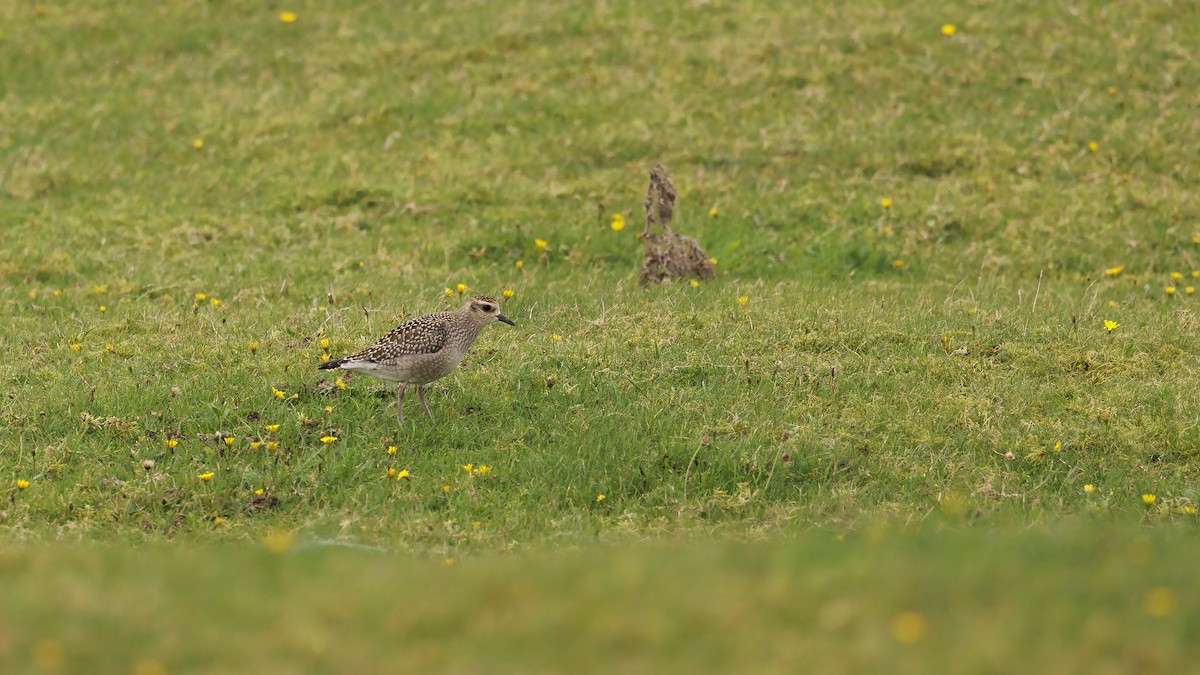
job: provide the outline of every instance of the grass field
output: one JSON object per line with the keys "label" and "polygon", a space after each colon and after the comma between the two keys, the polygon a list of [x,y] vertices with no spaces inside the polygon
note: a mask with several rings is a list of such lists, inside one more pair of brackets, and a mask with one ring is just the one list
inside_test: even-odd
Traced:
{"label": "grass field", "polygon": [[[1200,417],[1200,196],[1200,10],[1193,3],[557,3],[164,3],[0,2],[0,351],[0,548],[0,660],[21,672],[50,666],[78,671],[105,652],[113,672],[377,669],[407,654],[411,670],[562,671],[577,658],[596,670],[819,666],[820,670],[1151,672],[1194,669],[1200,607],[1186,584],[1197,524]],[[411,399],[404,428],[395,426],[394,391],[364,376],[338,381],[315,366],[366,346],[406,317],[460,305],[459,287],[500,296],[517,327],[489,326],[462,367],[430,391],[431,422]],[[640,286],[642,201],[649,169],[663,162],[681,193],[675,223],[717,259],[715,281]],[[205,654],[225,627],[242,646]],[[138,605],[141,582],[155,603]]]}

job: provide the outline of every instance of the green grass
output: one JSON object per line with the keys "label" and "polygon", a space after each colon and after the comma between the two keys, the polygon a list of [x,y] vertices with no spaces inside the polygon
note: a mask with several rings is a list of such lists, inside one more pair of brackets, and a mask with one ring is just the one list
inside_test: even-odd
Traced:
{"label": "green grass", "polygon": [[[1071,548],[1095,535],[1167,537],[1180,549],[1196,525],[1200,298],[1186,292],[1200,266],[1200,135],[1195,118],[1200,14],[1195,6],[924,3],[429,3],[416,7],[347,3],[280,6],[235,2],[0,5],[0,222],[0,352],[0,541],[21,561],[68,559],[171,576],[226,558],[251,567],[236,583],[255,589],[259,542],[272,531],[292,532],[299,546],[325,539],[381,547],[403,555],[315,558],[281,584],[320,584],[327,564],[391,578],[454,557],[469,585],[571,565],[635,541],[701,538],[720,551],[691,572],[740,585],[738,541],[860,537],[885,524],[919,534],[920,547],[886,543],[857,553],[938,570],[982,564],[988,532],[1010,547],[1028,600],[1066,577]],[[405,428],[396,429],[392,390],[361,376],[329,391],[317,366],[325,339],[334,357],[362,348],[408,316],[458,305],[442,291],[462,283],[479,292],[515,291],[503,309],[518,325],[488,327],[461,368],[431,389],[432,422],[411,402]],[[640,287],[639,221],[648,170],[666,163],[681,194],[675,222],[718,259],[714,282]],[[769,553],[805,572],[839,574],[844,559],[787,542]],[[652,547],[618,557],[653,579],[677,557]],[[1025,541],[1024,529],[1045,534],[1067,519],[1077,529],[1066,545]],[[27,572],[28,608],[57,580]],[[500,554],[578,548],[573,559]],[[837,639],[827,649],[857,654],[857,638]],[[29,632],[0,650],[27,655]],[[1072,669],[1032,649],[1029,663]],[[619,598],[640,590],[600,576]],[[1065,561],[1039,571],[1040,550]],[[1065,623],[1106,606],[1095,598]],[[608,227],[615,212],[630,224],[619,234]],[[896,592],[882,581],[857,596]],[[375,602],[364,586],[350,606]],[[436,602],[433,580],[419,602]]]}

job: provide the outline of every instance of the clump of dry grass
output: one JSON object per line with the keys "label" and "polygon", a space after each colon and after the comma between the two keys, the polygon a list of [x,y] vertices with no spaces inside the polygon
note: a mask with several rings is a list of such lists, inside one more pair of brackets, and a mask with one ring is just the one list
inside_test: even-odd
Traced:
{"label": "clump of dry grass", "polygon": [[[703,279],[711,279],[714,275],[713,266],[709,257],[694,239],[674,232],[670,227],[677,194],[664,166],[660,164],[652,169],[644,206],[646,218],[642,239],[644,247],[644,260],[641,278],[643,283],[660,282],[669,277],[682,277],[693,273]],[[654,230],[657,224],[661,232]]]}

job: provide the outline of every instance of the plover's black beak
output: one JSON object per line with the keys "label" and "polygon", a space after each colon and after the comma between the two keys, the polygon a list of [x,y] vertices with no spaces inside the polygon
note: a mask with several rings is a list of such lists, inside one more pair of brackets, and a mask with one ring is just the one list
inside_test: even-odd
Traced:
{"label": "plover's black beak", "polygon": [[515,326],[514,322],[502,314],[497,314],[497,320],[505,323],[511,326]]}

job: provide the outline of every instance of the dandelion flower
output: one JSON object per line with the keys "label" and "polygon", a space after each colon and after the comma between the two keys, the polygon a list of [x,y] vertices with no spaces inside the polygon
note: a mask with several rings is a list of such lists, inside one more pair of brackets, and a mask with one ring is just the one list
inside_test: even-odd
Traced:
{"label": "dandelion flower", "polygon": [[256,496],[260,496],[265,493],[265,489],[263,488],[259,488],[253,491]]}
{"label": "dandelion flower", "polygon": [[1098,151],[1098,146],[1097,142],[1093,141],[1088,141],[1087,147],[1090,152],[1094,152]]}
{"label": "dandelion flower", "polygon": [[1061,442],[1056,442],[1053,447],[1052,450],[1055,452],[1060,452],[1062,448],[1062,446]]}
{"label": "dandelion flower", "polygon": [[393,445],[394,446],[388,446],[385,452],[389,455],[395,455],[397,451],[397,447]]}
{"label": "dandelion flower", "polygon": [[1116,277],[1120,275],[1126,267],[1123,265],[1119,265],[1114,267],[1106,269],[1105,274],[1111,277]]}
{"label": "dandelion flower", "polygon": [[272,395],[276,398],[281,400],[286,398],[286,393],[274,387],[271,388]]}
{"label": "dandelion flower", "polygon": [[506,300],[512,298],[515,294],[512,289],[505,289],[502,291],[502,295]]}
{"label": "dandelion flower", "polygon": [[1173,296],[1176,291],[1176,287],[1168,285],[1164,289],[1165,293],[1169,296]]}
{"label": "dandelion flower", "polygon": [[63,293],[64,292],[60,289],[54,289],[52,293],[56,297],[60,297]]}
{"label": "dandelion flower", "polygon": [[1105,320],[1103,325],[1107,332],[1111,332],[1122,325],[1117,322],[1109,320]]}
{"label": "dandelion flower", "polygon": [[26,490],[30,486],[30,482],[26,479],[17,479],[16,486],[18,490]]}
{"label": "dandelion flower", "polygon": [[1193,295],[1195,292],[1195,287],[1193,286],[1186,286],[1183,292],[1187,295]]}
{"label": "dandelion flower", "polygon": [[1149,493],[1144,493],[1142,496],[1143,503],[1147,506],[1153,506],[1156,502],[1157,498],[1155,494]]}
{"label": "dandelion flower", "polygon": [[902,259],[897,259],[892,262],[893,268],[898,270],[902,269],[906,266],[906,262]]}
{"label": "dandelion flower", "polygon": [[719,209],[715,206],[709,210],[708,215],[715,218],[719,215]]}
{"label": "dandelion flower", "polygon": [[452,557],[448,557],[444,559],[443,564],[448,567],[453,567],[455,564],[455,559]]}
{"label": "dandelion flower", "polygon": [[338,377],[335,381],[335,387],[339,390],[346,390],[346,385],[343,377]]}
{"label": "dandelion flower", "polygon": [[327,362],[331,360],[331,358],[330,354],[326,353],[322,353],[319,359],[323,362]]}
{"label": "dandelion flower", "polygon": [[401,480],[410,477],[410,473],[408,469],[403,469],[396,473],[396,479]]}
{"label": "dandelion flower", "polygon": [[606,496],[603,494],[598,494],[596,498],[596,502],[601,502],[605,500]]}
{"label": "dandelion flower", "polygon": [[269,424],[265,426],[267,432],[272,434],[277,433],[281,426],[280,424]]}
{"label": "dandelion flower", "polygon": [[548,246],[548,242],[545,240],[539,238],[534,240],[535,247],[539,250],[545,250]]}
{"label": "dandelion flower", "polygon": [[710,264],[715,267],[718,263],[718,258],[714,257],[712,257],[708,260]]}
{"label": "dandelion flower", "polygon": [[451,298],[455,295],[454,290],[448,287],[444,288],[444,293],[445,297],[450,298]]}
{"label": "dandelion flower", "polygon": [[222,517],[218,516],[214,518],[214,525],[219,526],[223,525],[227,522],[225,521],[227,520]]}
{"label": "dandelion flower", "polygon": [[288,11],[284,11],[279,14],[279,20],[283,23],[288,24],[292,23],[296,21],[298,17],[295,12]]}
{"label": "dandelion flower", "polygon": [[451,490],[451,486],[449,485],[443,485],[442,488],[444,493],[449,493]]}
{"label": "dandelion flower", "polygon": [[266,444],[266,449],[269,451],[277,451],[280,446],[280,441],[268,441]]}
{"label": "dandelion flower", "polygon": [[223,301],[221,299],[217,298],[211,298],[210,303],[213,307],[217,307],[221,305]]}
{"label": "dandelion flower", "polygon": [[202,138],[197,137],[190,143],[193,148],[198,150],[203,148],[204,142]]}
{"label": "dandelion flower", "polygon": [[700,285],[699,281],[695,279],[691,279],[690,281],[689,279],[689,285],[693,288],[698,288]]}
{"label": "dandelion flower", "polygon": [[174,449],[179,445],[179,440],[175,438],[168,438],[165,442],[165,447],[170,450]]}
{"label": "dandelion flower", "polygon": [[253,341],[249,343],[249,348],[252,353],[256,352],[258,348],[258,343],[254,341]]}
{"label": "dandelion flower", "polygon": [[524,261],[522,260],[518,260],[515,262],[515,266],[518,270],[522,270],[524,266]]}
{"label": "dandelion flower", "polygon": [[323,339],[320,341],[320,345],[322,349],[329,349],[330,345],[330,341],[327,339]]}
{"label": "dandelion flower", "polygon": [[467,285],[462,283],[458,283],[455,288],[458,294],[461,295],[465,293],[468,289]]}
{"label": "dandelion flower", "polygon": [[389,467],[386,472],[388,477],[391,478],[396,476],[397,472],[397,470],[393,467]]}
{"label": "dandelion flower", "polygon": [[927,628],[925,619],[921,614],[914,612],[903,612],[893,619],[891,625],[891,632],[894,639],[901,644],[914,644],[920,641],[925,635]]}
{"label": "dandelion flower", "polygon": [[1175,271],[1177,272],[1171,272],[1170,276],[1173,281],[1178,281],[1183,279],[1183,273]]}
{"label": "dandelion flower", "polygon": [[104,285],[97,285],[92,288],[96,294],[103,294],[107,293],[107,287]]}
{"label": "dandelion flower", "polygon": [[270,553],[281,554],[287,552],[293,545],[295,537],[291,532],[285,530],[277,529],[269,532],[264,539],[264,545]]}
{"label": "dandelion flower", "polygon": [[107,309],[105,305],[101,305],[98,310],[102,313],[106,313]]}
{"label": "dandelion flower", "polygon": [[472,473],[474,466],[473,464],[467,464],[462,466],[463,470],[468,474]]}
{"label": "dandelion flower", "polygon": [[198,477],[201,481],[205,482],[209,482],[214,476],[214,472],[211,471],[199,474]]}
{"label": "dandelion flower", "polygon": [[880,202],[880,206],[884,209],[890,209],[893,203],[892,198],[883,198]]}
{"label": "dandelion flower", "polygon": [[562,338],[563,337],[559,334],[555,333],[551,335],[551,339],[557,341],[561,340]]}
{"label": "dandelion flower", "polygon": [[619,232],[623,230],[625,226],[625,222],[622,214],[618,213],[613,215],[611,225],[611,229],[615,232]]}
{"label": "dandelion flower", "polygon": [[1200,278],[1200,270],[1193,270],[1191,273],[1191,278],[1196,279]]}
{"label": "dandelion flower", "polygon": [[259,449],[263,443],[260,441],[255,440],[257,441],[250,441],[250,447],[255,450]]}
{"label": "dandelion flower", "polygon": [[76,343],[71,343],[70,347],[74,351],[80,351],[81,349],[81,343],[75,342]]}
{"label": "dandelion flower", "polygon": [[206,294],[201,292],[197,292],[194,296],[196,301],[203,302],[208,299]]}
{"label": "dandelion flower", "polygon": [[1164,587],[1158,587],[1151,591],[1146,598],[1145,606],[1145,610],[1151,617],[1162,618],[1168,616],[1174,611],[1176,602],[1174,593],[1170,588]]}
{"label": "dandelion flower", "polygon": [[475,469],[475,473],[479,475],[485,475],[491,472],[492,468],[489,466],[481,465]]}
{"label": "dandelion flower", "polygon": [[333,409],[332,406],[325,406],[324,409],[325,414],[331,414]]}
{"label": "dandelion flower", "polygon": [[235,436],[226,436],[222,439],[226,446],[230,447],[234,444],[235,440]]}
{"label": "dandelion flower", "polygon": [[740,296],[737,298],[737,302],[740,306],[744,306],[748,304],[748,300],[749,300],[747,296]]}
{"label": "dandelion flower", "polygon": [[949,37],[954,35],[957,31],[956,25],[947,23],[941,26],[941,31],[943,35]]}
{"label": "dandelion flower", "polygon": [[339,439],[334,436],[327,435],[322,437],[318,440],[325,444],[330,444],[335,442]]}
{"label": "dandelion flower", "polygon": [[1182,507],[1183,513],[1187,515],[1197,515],[1197,506],[1190,504],[1188,504]]}
{"label": "dandelion flower", "polygon": [[1096,490],[1095,485],[1090,483],[1083,486],[1083,491],[1088,495],[1092,495]]}
{"label": "dandelion flower", "polygon": [[116,351],[115,350],[114,346],[110,343],[109,343],[105,345],[105,349],[106,353],[113,353]]}

